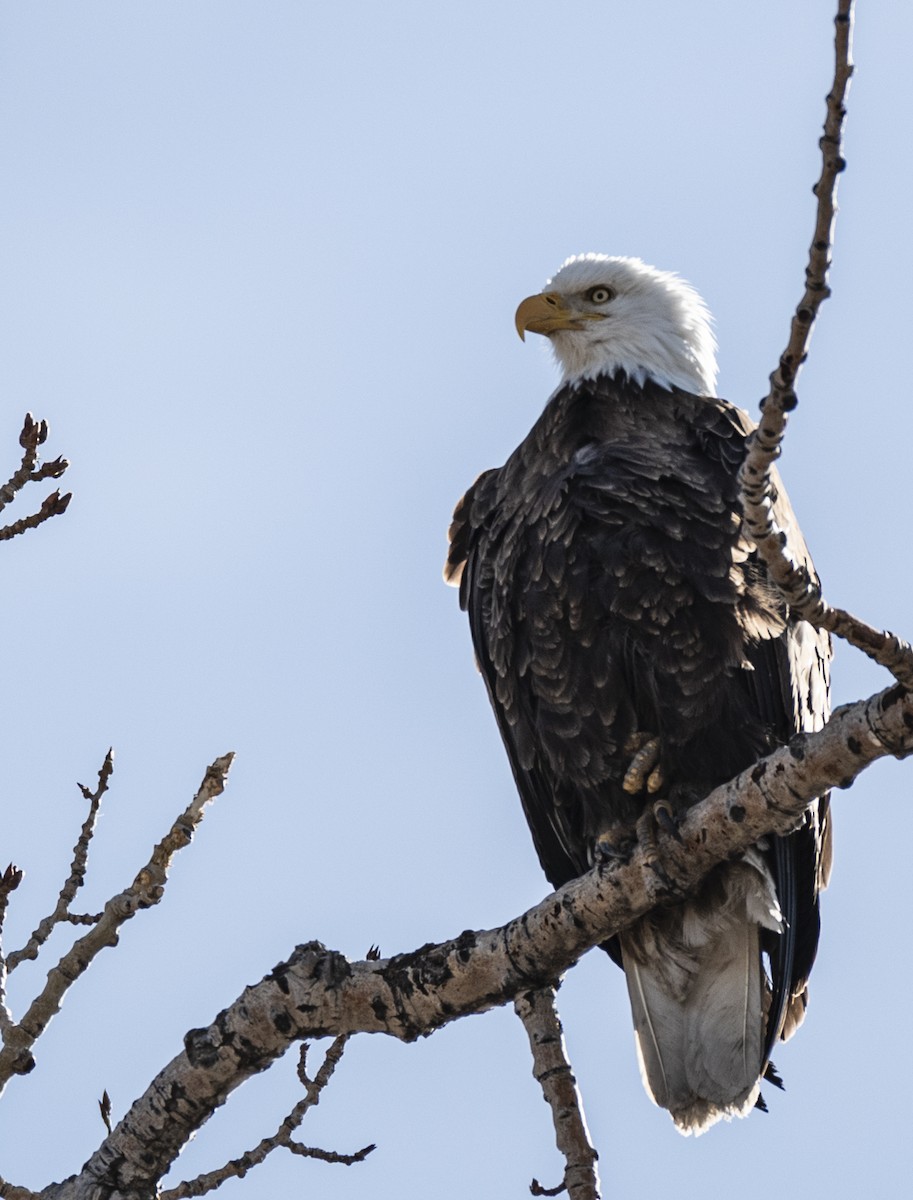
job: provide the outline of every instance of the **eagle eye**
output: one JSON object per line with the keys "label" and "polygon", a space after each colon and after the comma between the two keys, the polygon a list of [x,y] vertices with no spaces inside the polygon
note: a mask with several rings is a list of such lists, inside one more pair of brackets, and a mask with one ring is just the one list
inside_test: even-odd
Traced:
{"label": "eagle eye", "polygon": [[590,289],[586,294],[587,301],[597,304],[604,304],[614,299],[615,294],[613,290],[605,286],[600,285]]}

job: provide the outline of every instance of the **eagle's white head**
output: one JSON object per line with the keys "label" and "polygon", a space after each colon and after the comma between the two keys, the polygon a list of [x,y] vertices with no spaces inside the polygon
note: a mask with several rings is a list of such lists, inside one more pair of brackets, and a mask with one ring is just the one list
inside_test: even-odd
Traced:
{"label": "eagle's white head", "polygon": [[697,291],[675,274],[658,270],[638,259],[589,253],[568,258],[542,292],[523,301],[516,312],[516,326],[522,338],[526,330],[548,336],[566,383],[622,371],[638,384],[651,380],[666,388],[676,387],[702,395],[715,395],[717,368],[710,313]]}

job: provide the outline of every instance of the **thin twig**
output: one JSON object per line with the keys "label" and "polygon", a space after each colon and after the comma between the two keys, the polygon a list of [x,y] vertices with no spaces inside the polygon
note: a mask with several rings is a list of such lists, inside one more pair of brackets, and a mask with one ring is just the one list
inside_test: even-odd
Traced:
{"label": "thin twig", "polygon": [[19,468],[4,485],[0,486],[0,511],[7,506],[27,483],[46,478],[59,478],[70,464],[61,457],[38,468],[38,448],[46,441],[49,431],[47,422],[34,420],[31,414],[27,412],[19,438],[19,442],[24,452]]}
{"label": "thin twig", "polygon": [[102,1099],[98,1100],[100,1115],[109,1136],[112,1132],[111,1117],[112,1110],[111,1101],[106,1089],[103,1089]]}
{"label": "thin twig", "polygon": [[556,1188],[546,1189],[534,1179],[530,1189],[533,1195],[555,1196],[566,1190],[571,1200],[599,1200],[600,1195],[597,1162],[598,1156],[590,1141],[581,1099],[566,1051],[562,1027],[555,1003],[555,991],[551,986],[521,993],[514,1000],[515,1011],[525,1026],[533,1056],[533,1075],[541,1086],[544,1098],[551,1108],[557,1147],[566,1161],[563,1183]]}
{"label": "thin twig", "polygon": [[819,581],[790,554],[787,534],[772,519],[773,463],[779,455],[790,411],[796,407],[795,381],[807,357],[811,333],[821,305],[830,294],[827,278],[831,263],[838,177],[845,167],[843,133],[846,113],[845,102],[853,72],[852,53],[853,0],[839,0],[835,24],[835,66],[832,86],[828,96],[823,136],[820,141],[823,169],[813,190],[817,198],[815,228],[809,252],[804,293],[792,319],[788,343],[770,380],[770,391],[761,404],[761,418],[740,473],[745,523],[771,575],[795,615],[846,640],[885,667],[903,684],[913,687],[913,648],[905,641],[887,631],[879,631],[844,610],[832,607],[822,596]]}
{"label": "thin twig", "polygon": [[254,1167],[260,1165],[276,1148],[283,1147],[295,1154],[328,1162],[349,1165],[362,1161],[376,1148],[372,1144],[350,1155],[304,1146],[291,1140],[292,1134],[301,1124],[308,1110],[319,1103],[321,1093],[327,1085],[343,1054],[349,1035],[340,1035],[333,1041],[315,1078],[311,1080],[306,1073],[307,1044],[302,1045],[298,1069],[299,1078],[306,1089],[306,1096],[297,1103],[272,1136],[262,1139],[257,1146],[218,1169],[201,1175],[161,1194],[158,1200],[185,1200],[189,1197],[201,1196],[217,1188],[228,1179],[242,1177]]}
{"label": "thin twig", "polygon": [[24,518],[10,524],[0,529],[0,541],[6,541],[29,530],[33,529],[55,516],[63,514],[66,510],[72,497],[72,493],[67,493],[61,496],[59,490],[48,495],[38,511]]}
{"label": "thin twig", "polygon": [[351,1154],[343,1154],[314,1147],[308,1147],[299,1143],[289,1142],[284,1145],[291,1153],[304,1157],[313,1158],[325,1162],[343,1165],[351,1165],[364,1161],[376,1148],[376,1144],[370,1144]]}
{"label": "thin twig", "polygon": [[11,1184],[0,1176],[0,1200],[39,1200],[39,1193],[36,1193],[26,1188]]}
{"label": "thin twig", "polygon": [[[2,511],[28,483],[62,476],[69,466],[68,461],[61,457],[38,466],[38,450],[48,437],[48,426],[46,421],[35,421],[31,414],[27,412],[19,439],[23,454],[20,465],[7,482],[0,487],[0,511]],[[61,496],[58,490],[45,499],[38,511],[0,529],[0,541],[7,540],[39,525],[65,511],[71,498],[69,493]]]}
{"label": "thin twig", "polygon": [[83,973],[102,949],[117,943],[121,926],[139,911],[157,904],[163,896],[170,866],[174,855],[191,841],[193,833],[202,820],[206,806],[223,791],[233,758],[233,754],[226,754],[211,764],[197,793],[186,809],[179,815],[162,841],[156,845],[148,862],[138,873],[130,886],[107,902],[99,922],[72,946],[49,972],[43,989],[32,1002],[19,1025],[10,1031],[0,1052],[0,1092],[13,1074],[27,1074],[34,1066],[31,1049],[58,1010],[69,988]]}
{"label": "thin twig", "polygon": [[74,851],[69,875],[60,892],[54,911],[41,921],[23,948],[9,955],[8,970],[13,971],[22,961],[35,959],[54,928],[63,922],[81,925],[96,924],[102,915],[71,915],[68,910],[85,878],[89,846],[94,833],[102,798],[106,791],[113,771],[113,750],[109,749],[102,767],[98,773],[98,785],[92,793],[83,784],[78,785],[83,795],[91,804]]}
{"label": "thin twig", "polygon": [[554,1197],[562,1194],[567,1191],[567,1187],[565,1183],[549,1188],[544,1187],[534,1176],[531,1182],[529,1191],[532,1195],[538,1197]]}
{"label": "thin twig", "polygon": [[62,921],[73,925],[84,926],[89,926],[97,924],[103,917],[103,912],[92,914],[75,914],[67,912],[62,916]]}
{"label": "thin twig", "polygon": [[0,1038],[5,1041],[10,1031],[14,1028],[15,1024],[12,1014],[6,1003],[6,988],[8,972],[8,962],[2,951],[2,935],[10,894],[17,889],[23,878],[23,872],[10,862],[0,879]]}

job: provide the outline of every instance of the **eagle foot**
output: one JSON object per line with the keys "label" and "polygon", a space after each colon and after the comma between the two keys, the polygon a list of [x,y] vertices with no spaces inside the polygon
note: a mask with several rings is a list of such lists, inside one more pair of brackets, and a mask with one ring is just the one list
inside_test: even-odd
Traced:
{"label": "eagle foot", "polygon": [[670,802],[666,799],[659,799],[652,805],[652,813],[655,823],[680,844],[684,843],[679,831],[677,816]]}
{"label": "eagle foot", "polygon": [[634,730],[626,739],[623,745],[623,750],[625,754],[632,755],[639,750],[654,736],[646,731]]}
{"label": "eagle foot", "polygon": [[636,822],[636,833],[638,842],[643,847],[648,865],[653,866],[654,862],[658,861],[659,855],[656,838],[657,823],[654,815],[653,806],[647,806]]}
{"label": "eagle foot", "polygon": [[667,887],[672,888],[673,882],[664,868],[657,842],[657,831],[661,830],[681,843],[682,839],[678,829],[674,811],[668,800],[662,799],[647,806],[637,821],[635,827],[637,839],[644,851],[646,867]]}
{"label": "eagle foot", "polygon": [[628,825],[618,824],[609,829],[602,832],[595,840],[593,848],[593,863],[609,863],[626,861],[637,842],[637,835],[636,828]]}
{"label": "eagle foot", "polygon": [[663,787],[664,777],[659,763],[661,748],[660,738],[644,733],[634,733],[625,744],[625,752],[633,754],[622,783],[623,790],[630,795],[636,795],[644,791],[654,795]]}
{"label": "eagle foot", "polygon": [[666,890],[671,892],[675,890],[675,883],[664,867],[663,863],[657,852],[653,852],[653,856],[648,850],[645,866]]}

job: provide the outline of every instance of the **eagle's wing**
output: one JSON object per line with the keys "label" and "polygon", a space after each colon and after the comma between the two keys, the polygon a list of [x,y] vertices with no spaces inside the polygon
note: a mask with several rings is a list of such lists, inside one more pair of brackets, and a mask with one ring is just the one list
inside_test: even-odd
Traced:
{"label": "eagle's wing", "polygon": [[[810,806],[800,827],[789,835],[771,837],[767,858],[775,880],[783,921],[783,934],[764,937],[770,962],[772,991],[764,1059],[768,1059],[777,1040],[790,1038],[802,1021],[807,1001],[807,982],[815,957],[820,929],[818,895],[828,882],[831,864],[831,831],[828,793]],[[796,733],[820,730],[830,716],[830,663],[832,652],[830,634],[794,617],[780,599],[753,544],[746,538],[743,543],[745,575],[757,593],[768,593],[781,610],[785,624],[781,635],[750,640],[748,657],[753,669],[743,675],[755,709],[777,743],[785,743]],[[785,536],[786,550],[815,584],[819,581],[808,548],[776,468],[772,473],[772,520]],[[735,438],[709,439],[704,448],[710,454],[731,453],[725,446],[738,447],[739,462],[754,427],[746,412],[720,401],[714,419],[715,430],[728,425]],[[752,613],[746,610],[746,628],[751,632]]]}
{"label": "eagle's wing", "polygon": [[553,791],[540,771],[531,765],[529,757],[529,732],[535,725],[534,713],[527,711],[525,697],[513,692],[510,705],[506,707],[499,692],[498,674],[489,650],[492,623],[491,600],[494,565],[489,543],[496,534],[492,527],[500,512],[499,486],[502,471],[492,468],[478,477],[456,506],[449,530],[449,548],[444,570],[445,581],[459,588],[461,610],[468,610],[477,665],[486,685],[540,864],[551,884],[557,888],[580,874],[586,867],[570,855],[566,832],[561,825]]}
{"label": "eagle's wing", "polygon": [[[807,982],[816,954],[820,926],[818,894],[827,884],[831,865],[831,830],[828,793],[809,806],[800,827],[789,835],[772,838],[771,864],[784,921],[784,933],[769,946],[773,988],[766,1052],[768,1058],[777,1039],[788,1040],[802,1022],[807,1002]],[[831,644],[829,634],[787,614],[786,632],[775,641],[757,643],[753,657],[754,671],[748,676],[759,712],[785,743],[793,734],[821,729],[830,715],[830,670]],[[813,579],[817,580],[811,558],[781,482],[774,477],[773,519],[786,536],[788,550]]]}

